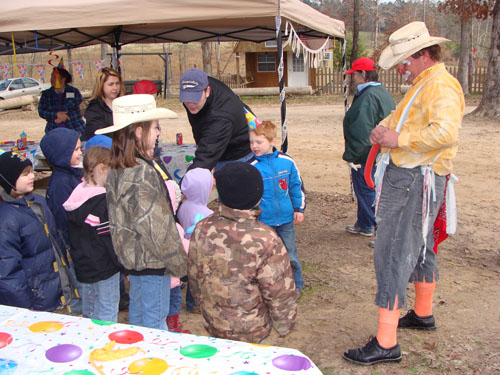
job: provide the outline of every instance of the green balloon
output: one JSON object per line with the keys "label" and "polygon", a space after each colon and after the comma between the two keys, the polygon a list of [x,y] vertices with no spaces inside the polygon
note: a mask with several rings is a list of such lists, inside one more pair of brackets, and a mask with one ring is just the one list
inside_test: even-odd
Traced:
{"label": "green balloon", "polygon": [[95,375],[95,373],[87,370],[71,370],[73,371],[65,372],[64,375]]}
{"label": "green balloon", "polygon": [[186,162],[188,162],[192,161],[195,157],[194,155],[186,155],[185,158]]}
{"label": "green balloon", "polygon": [[184,347],[180,350],[180,353],[184,356],[192,358],[205,358],[210,357],[216,354],[217,353],[217,349],[211,346],[198,344],[194,344],[196,345],[191,345]]}
{"label": "green balloon", "polygon": [[115,324],[117,323],[106,321],[94,319],[91,319],[91,321],[95,324],[103,326],[106,326]]}

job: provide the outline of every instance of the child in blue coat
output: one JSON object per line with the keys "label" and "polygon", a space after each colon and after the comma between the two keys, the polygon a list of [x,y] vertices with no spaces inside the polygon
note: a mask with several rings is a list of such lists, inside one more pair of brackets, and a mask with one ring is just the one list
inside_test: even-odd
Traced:
{"label": "child in blue coat", "polygon": [[298,168],[291,157],[278,151],[275,147],[276,141],[276,126],[268,121],[263,121],[261,125],[250,131],[250,147],[255,156],[250,161],[261,173],[264,183],[264,190],[262,199],[259,205],[262,210],[259,220],[273,228],[284,243],[289,257],[297,290],[301,290],[304,284],[302,272],[295,240],[295,230],[294,223],[298,225],[303,221],[306,203],[304,186]]}
{"label": "child in blue coat", "polygon": [[56,234],[54,219],[43,197],[32,193],[34,186],[34,176],[31,161],[20,158],[11,152],[5,152],[0,157],[0,184],[3,188],[0,206],[0,304],[44,311],[52,311],[60,307],[61,289],[60,279],[54,264],[56,259],[54,253],[53,245],[44,228],[45,223],[50,233]]}

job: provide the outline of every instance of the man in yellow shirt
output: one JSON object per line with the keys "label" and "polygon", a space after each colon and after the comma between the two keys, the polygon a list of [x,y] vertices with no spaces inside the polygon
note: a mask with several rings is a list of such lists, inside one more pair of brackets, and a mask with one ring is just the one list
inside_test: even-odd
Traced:
{"label": "man in yellow shirt", "polygon": [[[440,63],[441,51],[439,44],[448,40],[440,37],[431,37],[424,22],[413,22],[395,31],[389,38],[390,45],[381,53],[379,66],[386,70],[395,65],[411,86],[398,107],[371,132],[370,139],[371,144],[379,144],[387,162],[377,168],[384,173],[377,184],[378,204],[376,217],[377,225],[374,259],[377,282],[376,304],[379,308],[379,325],[377,335],[363,347],[346,351],[342,357],[357,364],[368,365],[384,362],[401,362],[401,352],[397,340],[397,327],[424,330],[436,330],[435,321],[432,312],[432,297],[438,276],[436,254],[432,251],[434,242],[432,227],[443,200],[447,177],[452,172],[452,160],[457,152],[458,134],[464,111],[464,97],[459,82],[447,72],[444,64]],[[400,319],[400,309],[406,305],[406,290],[408,282],[414,282],[416,295],[414,308]]]}

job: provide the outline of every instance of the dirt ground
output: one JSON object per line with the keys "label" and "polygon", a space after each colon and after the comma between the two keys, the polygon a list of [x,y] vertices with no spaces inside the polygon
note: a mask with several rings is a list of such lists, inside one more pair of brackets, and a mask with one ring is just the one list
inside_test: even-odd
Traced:
{"label": "dirt ground", "polygon": [[[266,340],[266,344],[297,348],[312,359],[325,374],[500,374],[500,368],[500,248],[498,244],[500,212],[496,198],[500,177],[494,173],[495,166],[500,164],[500,128],[497,122],[465,119],[460,132],[460,150],[455,162],[454,172],[460,180],[456,187],[458,210],[458,232],[439,247],[440,278],[434,296],[434,312],[438,328],[436,332],[402,331],[397,335],[403,352],[403,362],[398,365],[379,365],[366,368],[349,364],[340,357],[345,349],[364,345],[369,336],[376,334],[378,310],[374,303],[376,288],[372,249],[367,245],[371,239],[346,233],[344,227],[355,222],[356,203],[351,200],[348,169],[341,159],[343,148],[342,124],[343,112],[342,104],[317,102],[288,104],[289,153],[297,162],[302,174],[308,194],[308,204],[304,223],[297,228],[297,242],[304,271],[305,287],[299,302],[299,314],[295,329],[286,338],[280,338],[274,333]],[[28,139],[39,141],[43,133],[44,121],[38,118],[36,112],[22,112],[18,110],[0,113],[1,140],[15,140],[23,129],[28,135]],[[161,121],[163,141],[175,142],[175,134],[182,131],[186,144],[193,141],[185,113],[177,104],[169,105],[179,113],[179,120]],[[181,315],[184,326],[195,334],[206,335],[200,315],[187,313],[183,308]],[[279,105],[253,104],[252,107],[259,117],[279,123]],[[409,307],[412,307],[414,292],[409,287]],[[467,113],[474,108],[469,105]]]}

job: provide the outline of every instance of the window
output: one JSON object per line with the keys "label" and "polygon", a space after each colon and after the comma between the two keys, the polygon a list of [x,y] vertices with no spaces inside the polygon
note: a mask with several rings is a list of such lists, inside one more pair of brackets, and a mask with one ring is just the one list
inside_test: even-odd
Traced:
{"label": "window", "polygon": [[24,86],[21,79],[15,79],[11,84],[9,87],[9,90],[23,89],[24,87]]}
{"label": "window", "polygon": [[276,70],[276,55],[273,53],[259,53],[257,58],[258,66],[258,72],[275,72]]}
{"label": "window", "polygon": [[38,83],[34,80],[30,78],[23,78],[23,82],[25,87],[27,88],[29,87],[33,87],[38,86]]}
{"label": "window", "polygon": [[275,40],[271,40],[273,41],[265,41],[265,47],[268,48],[276,48],[277,46],[277,41]]}
{"label": "window", "polygon": [[292,53],[293,72],[304,72],[305,70],[305,66],[303,56],[303,54],[301,54],[297,57],[295,53]]}

